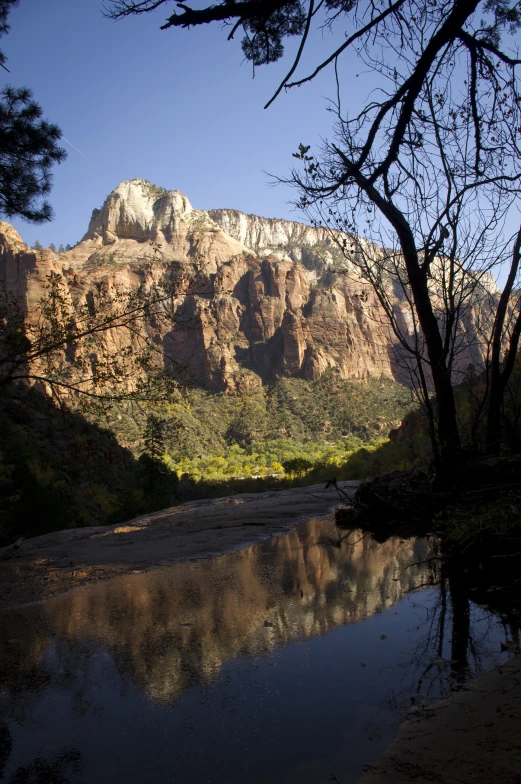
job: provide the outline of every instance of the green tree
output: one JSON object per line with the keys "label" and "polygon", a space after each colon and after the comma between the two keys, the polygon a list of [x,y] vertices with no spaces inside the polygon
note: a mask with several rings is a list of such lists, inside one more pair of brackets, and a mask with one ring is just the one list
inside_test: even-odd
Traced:
{"label": "green tree", "polygon": [[40,251],[41,250],[43,250],[43,247],[41,243],[37,240],[33,243],[32,248],[32,249]]}
{"label": "green tree", "polygon": [[163,460],[163,456],[165,452],[165,422],[154,413],[150,413],[146,419],[144,434],[144,450],[139,459],[142,474],[143,488],[150,501],[148,506],[152,505],[156,508],[171,504],[174,498],[177,484],[177,474],[168,470]]}
{"label": "green tree", "polygon": [[48,247],[50,248],[48,249],[56,253],[56,248],[55,244],[51,242]]}
{"label": "green tree", "polygon": [[285,472],[299,476],[303,476],[314,467],[314,462],[306,458],[299,457],[281,461]]}
{"label": "green tree", "polygon": [[144,433],[144,452],[151,459],[159,461],[161,460],[165,450],[165,423],[157,415],[152,413],[147,416]]}

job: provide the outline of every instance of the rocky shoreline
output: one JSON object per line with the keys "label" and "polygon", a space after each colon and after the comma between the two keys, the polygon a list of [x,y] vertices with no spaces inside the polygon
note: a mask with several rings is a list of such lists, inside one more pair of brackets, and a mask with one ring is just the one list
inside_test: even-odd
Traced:
{"label": "rocky shoreline", "polygon": [[26,540],[0,549],[0,610],[36,601],[41,601],[82,585],[94,583],[124,574],[147,571],[186,561],[198,560],[244,548],[251,544],[286,531],[299,521],[328,514],[344,499],[352,495],[359,483],[355,481],[338,482],[339,491],[332,486],[317,485],[280,491],[241,494],[230,497],[196,501],[138,517],[124,524],[63,530]]}
{"label": "rocky shoreline", "polygon": [[402,726],[398,736],[381,758],[360,780],[358,784],[468,784],[518,784],[521,780],[521,737],[519,730],[521,719],[521,657],[518,656],[484,674],[446,699],[424,709],[419,708]]}

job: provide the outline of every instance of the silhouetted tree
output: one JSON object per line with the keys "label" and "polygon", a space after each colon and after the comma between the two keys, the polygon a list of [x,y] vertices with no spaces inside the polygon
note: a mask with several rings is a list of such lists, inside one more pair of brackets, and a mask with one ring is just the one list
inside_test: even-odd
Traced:
{"label": "silhouetted tree", "polygon": [[[521,333],[521,293],[514,289],[521,261],[521,228],[513,246],[510,270],[497,306],[490,342],[490,354],[487,366],[488,395],[487,416],[486,451],[492,454],[499,454],[501,443],[501,412],[508,382],[513,374]],[[503,357],[504,344],[507,343],[506,350]]]}
{"label": "silhouetted tree", "polygon": [[[443,0],[437,3],[430,0],[397,0],[387,3],[370,0],[222,0],[200,9],[192,9],[185,3],[177,3],[179,10],[168,16],[161,30],[177,27],[187,29],[213,23],[232,27],[227,39],[232,40],[239,27],[243,29],[242,49],[247,59],[255,65],[269,64],[280,59],[284,53],[283,40],[288,37],[300,36],[300,44],[292,66],[271,100],[283,90],[311,81],[322,70],[332,64],[337,65],[339,57],[350,49],[363,50],[374,35],[393,34],[397,25],[407,41],[414,26],[429,27],[421,48],[409,63],[412,67],[410,75],[404,61],[400,63],[403,73],[396,73],[396,90],[388,96],[389,108],[406,104],[405,111],[409,111],[418,87],[441,51],[453,42],[458,41],[470,51],[477,53],[499,54],[507,61],[513,59],[499,50],[501,31],[514,32],[521,18],[521,8],[516,0]],[[291,81],[307,44],[313,22],[319,31],[326,27],[343,29],[343,41],[305,77]],[[116,20],[133,15],[143,15],[170,4],[170,0],[107,0],[105,16]],[[389,63],[389,73],[393,75],[393,65]]]}
{"label": "silhouetted tree", "polygon": [[[49,193],[51,186],[51,168],[65,159],[67,153],[57,145],[62,135],[59,127],[42,118],[42,109],[33,99],[31,89],[6,86],[0,93],[0,214],[8,218],[19,216],[37,224],[52,219],[52,210],[48,202],[42,199]],[[9,31],[7,20],[10,9],[18,4],[18,0],[0,0],[0,37]],[[0,51],[0,65],[7,71],[5,53]]]}

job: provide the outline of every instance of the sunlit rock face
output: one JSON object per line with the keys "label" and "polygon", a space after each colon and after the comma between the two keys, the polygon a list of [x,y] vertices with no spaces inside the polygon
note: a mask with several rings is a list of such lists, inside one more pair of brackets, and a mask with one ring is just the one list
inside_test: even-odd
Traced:
{"label": "sunlit rock face", "polygon": [[[171,374],[215,390],[240,391],[280,376],[316,379],[329,369],[335,369],[343,379],[399,378],[393,351],[395,341],[378,300],[355,266],[348,265],[327,231],[289,221],[262,218],[230,210],[201,211],[193,209],[187,197],[177,190],[167,191],[140,179],[122,182],[93,213],[86,235],[70,252],[60,254],[29,249],[9,224],[0,222],[0,282],[18,296],[30,318],[38,318],[38,304],[44,295],[49,273],[61,274],[71,308],[84,306],[95,285],[103,281],[124,291],[142,290],[153,293],[166,281],[176,277],[172,298],[162,317],[139,325],[155,345],[164,347],[164,363]],[[456,361],[462,366],[480,361],[480,340],[471,348],[472,339],[481,332],[485,308],[469,309],[461,319],[462,346]],[[392,292],[396,315],[403,330],[413,332],[412,317],[401,291]],[[117,349],[121,342],[117,334],[107,334],[108,350]]]}
{"label": "sunlit rock face", "polygon": [[[51,659],[49,648],[56,649],[61,667],[67,669],[67,646],[78,655],[77,646],[84,646],[86,662],[96,648],[103,647],[125,675],[130,677],[151,700],[169,701],[196,684],[214,681],[225,663],[237,656],[257,656],[294,641],[329,633],[340,625],[354,623],[390,608],[409,591],[429,580],[425,560],[429,549],[426,541],[392,539],[380,544],[361,531],[339,532],[334,523],[312,520],[291,532],[242,551],[198,563],[185,563],[163,570],[120,578],[91,590],[79,590],[53,600],[34,613],[34,625],[30,619],[31,609],[27,610],[24,633],[8,632],[19,639],[15,661],[0,661],[9,677],[42,680]],[[0,632],[12,622],[10,612],[0,619]]]}
{"label": "sunlit rock face", "polygon": [[122,182],[107,198],[101,208],[93,211],[88,230],[80,243],[66,255],[69,262],[78,267],[90,266],[94,263],[103,264],[136,262],[142,265],[148,262],[158,263],[187,262],[192,261],[207,272],[215,273],[218,266],[244,250],[243,245],[226,234],[214,223],[206,212],[193,209],[187,197],[178,190],[167,191],[140,179]]}
{"label": "sunlit rock face", "polygon": [[341,255],[326,229],[320,228],[316,229],[298,222],[247,215],[237,210],[217,209],[209,212],[210,217],[219,225],[224,232],[260,256],[274,255],[279,258],[284,258],[307,263],[308,267],[328,265],[340,259]]}
{"label": "sunlit rock face", "polygon": [[190,214],[193,210],[186,196],[175,190],[168,192],[153,186],[142,180],[135,180],[122,182],[108,197],[101,210],[94,209],[87,233],[83,240],[102,238],[103,244],[111,244],[120,239],[130,239],[138,241],[157,240],[160,233],[171,236],[178,229],[179,220]]}

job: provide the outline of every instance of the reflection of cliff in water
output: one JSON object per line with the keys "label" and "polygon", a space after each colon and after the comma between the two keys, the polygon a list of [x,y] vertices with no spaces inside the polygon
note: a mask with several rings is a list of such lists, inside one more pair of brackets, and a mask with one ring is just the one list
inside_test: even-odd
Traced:
{"label": "reflection of cliff in water", "polygon": [[[169,700],[197,683],[211,682],[225,662],[239,655],[257,655],[291,641],[321,635],[342,624],[351,623],[381,611],[401,599],[408,590],[426,581],[425,568],[411,565],[426,558],[427,542],[395,539],[380,544],[360,532],[351,532],[340,543],[335,525],[312,520],[292,532],[235,553],[202,562],[182,564],[156,572],[132,575],[92,589],[82,589],[46,603],[45,621],[63,669],[68,649],[75,660],[89,656],[89,649],[102,647],[110,651],[120,673],[138,683],[150,699]],[[30,679],[32,670],[39,670],[39,681],[53,656],[46,655],[41,631],[37,631],[39,612],[25,612],[25,632],[16,649],[17,661],[9,661],[8,671]],[[10,612],[0,622],[9,623]],[[26,634],[34,623],[34,634]],[[78,646],[85,651],[79,658]]]}

